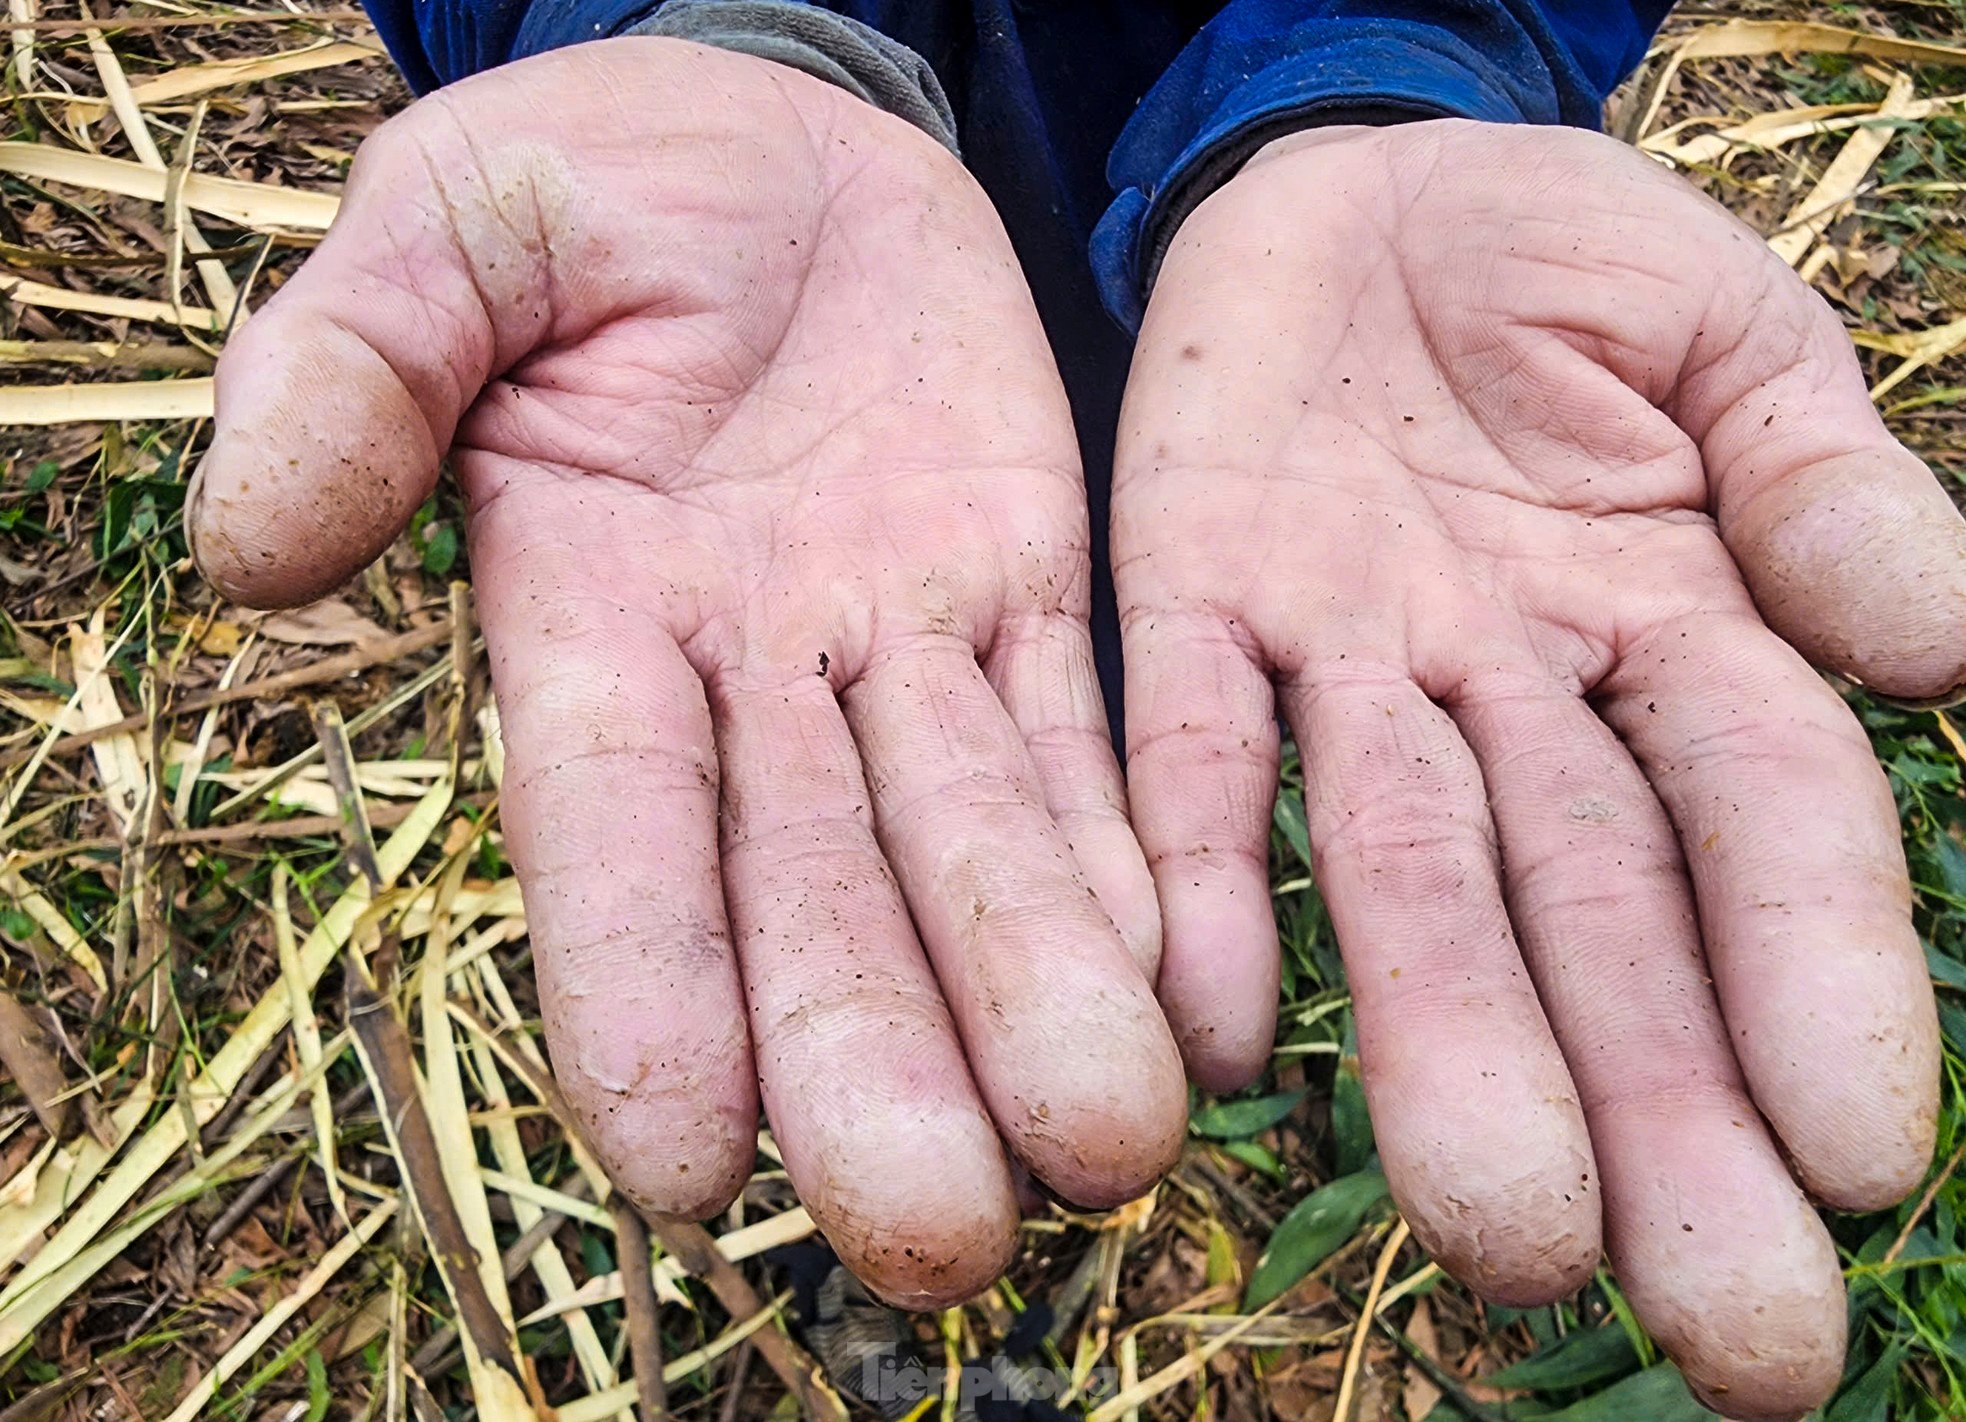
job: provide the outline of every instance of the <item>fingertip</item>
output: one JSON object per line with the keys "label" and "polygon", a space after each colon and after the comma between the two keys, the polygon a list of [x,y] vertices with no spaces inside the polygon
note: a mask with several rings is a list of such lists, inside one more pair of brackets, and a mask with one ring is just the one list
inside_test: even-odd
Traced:
{"label": "fingertip", "polygon": [[1779,1397],[1772,1399],[1775,1410],[1760,1410],[1760,1405],[1750,1397],[1731,1398],[1724,1394],[1711,1391],[1687,1378],[1688,1389],[1699,1404],[1731,1422],[1802,1422],[1814,1409],[1814,1405],[1800,1406],[1789,1405]]}
{"label": "fingertip", "polygon": [[[641,1212],[704,1221],[720,1215],[737,1199],[749,1177],[751,1162],[720,1144],[676,1154],[637,1154],[624,1158],[612,1151],[599,1152],[608,1177]],[[696,1159],[679,1158],[684,1153]]]}
{"label": "fingertip", "polygon": [[928,1227],[909,1236],[914,1242],[899,1244],[900,1237],[866,1255],[840,1250],[843,1261],[868,1290],[888,1305],[909,1312],[926,1313],[954,1307],[980,1295],[1007,1272],[1016,1250],[1016,1226],[1005,1229],[983,1224],[969,1232]]}
{"label": "fingertip", "polygon": [[1879,1120],[1861,1139],[1840,1139],[1833,1155],[1793,1153],[1790,1161],[1808,1196],[1831,1209],[1860,1213],[1889,1209],[1908,1197],[1924,1179],[1932,1163],[1936,1141],[1937,1094],[1935,1082],[1931,1099],[1914,1111]]}
{"label": "fingertip", "polygon": [[1157,1006],[1141,984],[1136,999],[1108,989],[1084,1021],[1058,1023],[1076,1044],[1058,1053],[1049,1067],[1027,1069],[999,1121],[1019,1158],[1054,1195],[1086,1210],[1110,1209],[1146,1194],[1178,1160],[1187,1134],[1187,1089],[1180,1056]]}
{"label": "fingertip", "polygon": [[1764,485],[1737,510],[1722,504],[1722,531],[1768,624],[1815,665],[1837,671],[1888,697],[1918,701],[1947,701],[1966,687],[1966,521],[1921,461],[1897,444],[1836,456]]}
{"label": "fingertip", "polygon": [[1610,1242],[1611,1259],[1638,1319],[1679,1367],[1696,1394],[1728,1418],[1777,1418],[1802,1416],[1828,1398],[1839,1382],[1845,1354],[1847,1308],[1836,1250],[1820,1218],[1786,1176],[1769,1140],[1743,1101],[1729,1106],[1715,1100],[1698,1109],[1627,1119],[1623,1130],[1607,1134],[1604,1159],[1612,1203]]}
{"label": "fingertip", "polygon": [[1865,1211],[1889,1208],[1910,1193],[1924,1177],[1935,1149],[1942,1063],[1937,1010],[1919,943],[1898,904],[1901,886],[1851,926],[1835,925],[1812,941],[1799,927],[1790,941],[1805,951],[1782,972],[1727,985],[1732,989],[1731,1035],[1756,1103],[1776,1134],[1791,1170],[1814,1200],[1840,1210]]}
{"label": "fingertip", "polygon": [[[1810,1414],[1833,1395],[1841,1379],[1846,1348],[1846,1321],[1840,1293],[1833,1309],[1819,1309],[1806,1326],[1816,1333],[1814,1340],[1794,1347],[1769,1346],[1759,1341],[1747,1343],[1710,1331],[1695,1339],[1666,1344],[1668,1353],[1680,1368],[1691,1391],[1702,1404],[1734,1422],[1793,1422]],[[1773,1298],[1755,1307],[1786,1306],[1794,1300]]]}
{"label": "fingertip", "polygon": [[1452,1177],[1438,1179],[1396,1150],[1385,1161],[1393,1194],[1418,1241],[1444,1270],[1488,1302],[1515,1308],[1539,1307],[1573,1295],[1590,1280],[1602,1254],[1602,1217],[1591,1157],[1557,1141],[1536,1151],[1536,1164],[1523,1168],[1531,1149],[1500,1156],[1493,1151],[1455,1159]]}
{"label": "fingertip", "polygon": [[1273,1048],[1274,1026],[1266,1030],[1257,1025],[1252,1016],[1245,1014],[1239,1022],[1186,1022],[1178,1040],[1188,1078],[1201,1089],[1214,1095],[1230,1095],[1247,1089],[1259,1080],[1268,1066]]}
{"label": "fingertip", "polygon": [[[894,1307],[920,1312],[957,1305],[988,1288],[1007,1269],[1015,1253],[1021,1216],[1011,1172],[997,1137],[980,1113],[942,1113],[940,1121],[897,1104],[889,1121],[909,1121],[915,1129],[886,1138],[886,1147],[905,1157],[879,1177],[862,1170],[852,1179],[828,1176],[801,1193],[842,1262],[870,1291]],[[812,1172],[795,1168],[795,1179]]]}
{"label": "fingertip", "polygon": [[566,1094],[609,1178],[642,1212],[701,1220],[711,1218],[729,1207],[747,1182],[755,1162],[755,1106],[640,1099],[568,1081]]}
{"label": "fingertip", "polygon": [[[287,330],[292,348],[263,350],[235,343],[220,364],[216,432],[187,495],[186,526],[195,561],[207,580],[228,597],[251,607],[298,606],[330,594],[383,552],[434,488],[441,451],[423,411],[380,355],[350,332],[309,322],[307,330]],[[249,326],[239,341],[249,343],[257,328]]]}

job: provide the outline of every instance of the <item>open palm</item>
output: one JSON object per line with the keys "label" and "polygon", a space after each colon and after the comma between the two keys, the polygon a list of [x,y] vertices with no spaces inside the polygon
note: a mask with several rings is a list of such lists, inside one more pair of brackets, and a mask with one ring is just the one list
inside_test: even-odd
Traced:
{"label": "open palm", "polygon": [[1193,1074],[1226,1089],[1262,1069],[1274,1029],[1277,963],[1264,876],[1280,702],[1303,756],[1314,864],[1350,972],[1366,1091],[1389,1178],[1415,1232],[1444,1265],[1494,1299],[1541,1302],[1579,1286],[1605,1244],[1636,1310],[1716,1407],[1734,1416],[1795,1416],[1828,1394],[1841,1364],[1844,1315],[1835,1250],[1802,1191],[1844,1208],[1879,1208],[1915,1185],[1931,1154],[1938,1039],[1889,793],[1857,722],[1804,657],[1895,694],[1934,697],[1966,683],[1966,528],[1926,469],[1883,432],[1834,317],[1748,230],[1651,162],[1597,135],[1443,122],[1304,133],[1270,146],[1186,221],[1160,269],[1129,387],[1114,494],[1114,549],[1127,657],[1130,792],[1165,914],[1160,993]]}
{"label": "open palm", "polygon": [[890,1298],[932,1305],[974,1293],[1007,1262],[1017,1221],[1008,1150],[1064,1198],[1106,1206],[1144,1190],[1179,1150],[1185,1102],[1179,1058],[1149,987],[1159,948],[1154,890],[1130,830],[1090,658],[1085,506],[1068,410],[1021,276],[989,203],[953,158],[909,126],[790,69],[668,41],[624,38],[514,64],[426,98],[364,145],[340,218],[318,253],[224,354],[217,433],[191,507],[199,564],[228,593],[265,605],[320,596],[381,551],[430,491],[447,449],[467,501],[473,573],[508,746],[503,819],[526,897],[550,1045],[562,1082],[617,1181],[648,1208],[701,1215],[727,1205],[752,1168],[759,1088],[791,1177],[847,1263]]}

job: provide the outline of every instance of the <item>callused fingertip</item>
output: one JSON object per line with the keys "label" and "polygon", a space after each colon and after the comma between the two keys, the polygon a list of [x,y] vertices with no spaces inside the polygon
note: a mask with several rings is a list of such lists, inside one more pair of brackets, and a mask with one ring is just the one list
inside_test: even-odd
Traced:
{"label": "callused fingertip", "polygon": [[1722,502],[1722,532],[1768,624],[1815,665],[1837,672],[1889,699],[1940,705],[1966,687],[1966,521],[1919,459],[1893,444],[1826,460],[1767,485],[1735,511]]}
{"label": "callused fingertip", "polygon": [[1272,981],[1256,985],[1262,996],[1238,1001],[1215,985],[1202,994],[1183,989],[1194,986],[1162,982],[1161,997],[1187,1079],[1209,1094],[1230,1096],[1255,1084],[1269,1067],[1276,1044],[1276,986]]}
{"label": "callused fingertip", "polygon": [[1882,1020],[1840,1043],[1820,1032],[1818,1044],[1836,1060],[1857,1062],[1856,1068],[1816,1076],[1807,1095],[1764,1091],[1765,1114],[1775,1129],[1788,1168],[1814,1202],[1840,1211],[1865,1212],[1890,1208],[1910,1194],[1924,1181],[1935,1155],[1941,1072],[1941,1050],[1936,1006],[1924,981],[1924,967],[1907,923],[1902,937],[1907,979],[1900,988],[1913,1001],[1880,1014]]}
{"label": "callused fingertip", "polygon": [[[1390,1137],[1381,1140],[1382,1158],[1392,1192],[1417,1241],[1444,1270],[1487,1301],[1515,1308],[1542,1306],[1573,1295],[1591,1279],[1603,1252],[1603,1222],[1595,1161],[1587,1149],[1558,1138],[1545,1142],[1530,1169],[1518,1163],[1526,1151],[1497,1156],[1492,1145],[1465,1147],[1452,1176],[1444,1181],[1436,1174],[1436,1156],[1416,1157]],[[1586,1139],[1578,1122],[1577,1141]]]}
{"label": "callused fingertip", "polygon": [[749,1177],[754,1155],[737,1150],[728,1140],[706,1143],[707,1147],[684,1151],[640,1151],[616,1152],[597,1146],[597,1153],[612,1183],[644,1214],[706,1221],[725,1211],[737,1199]]}
{"label": "callused fingertip", "polygon": [[386,549],[389,538],[345,550],[318,532],[288,527],[295,520],[293,512],[269,508],[253,493],[251,477],[236,473],[233,444],[221,435],[198,466],[185,495],[184,526],[190,555],[202,578],[223,597],[242,606],[265,609],[304,606],[331,594]]}
{"label": "callused fingertip", "polygon": [[875,1296],[894,1307],[913,1312],[927,1312],[955,1306],[981,1294],[1006,1272],[1015,1254],[1019,1218],[1007,1191],[1003,1209],[967,1219],[940,1218],[931,1226],[905,1226],[879,1232],[864,1241],[851,1241],[829,1232],[828,1239],[848,1268]]}
{"label": "callused fingertip", "polygon": [[1834,1340],[1825,1340],[1822,1347],[1748,1357],[1685,1356],[1668,1348],[1698,1402],[1733,1422],[1796,1422],[1827,1402],[1840,1383],[1844,1354],[1844,1332],[1839,1323]]}
{"label": "callused fingertip", "polygon": [[1191,1026],[1181,1034],[1180,1049],[1188,1078],[1202,1090],[1215,1095],[1232,1095],[1253,1085],[1267,1068],[1274,1043],[1270,1040],[1259,1040],[1253,1035],[1236,1034],[1241,1040],[1227,1040],[1221,1024],[1205,1023]]}
{"label": "callused fingertip", "polygon": [[[1574,1295],[1590,1281],[1601,1256],[1601,1226],[1594,1200],[1588,1210],[1565,1210],[1566,1217],[1537,1219],[1535,1233],[1523,1232],[1519,1222],[1499,1220],[1481,1224],[1464,1217],[1446,1223],[1417,1211],[1404,1212],[1416,1239],[1441,1268],[1488,1303],[1519,1309],[1545,1306]],[[1500,1243],[1491,1249],[1491,1238]]]}
{"label": "callused fingertip", "polygon": [[1847,1155],[1832,1164],[1814,1167],[1802,1157],[1791,1157],[1791,1166],[1812,1201],[1836,1210],[1860,1213],[1888,1209],[1905,1199],[1920,1185],[1930,1168],[1936,1143],[1936,1100],[1931,1108],[1890,1139],[1877,1141],[1872,1151]]}
{"label": "callused fingertip", "polygon": [[1102,1165],[1076,1164],[1069,1168],[1032,1172],[1033,1183],[1046,1198],[1072,1212],[1090,1214],[1103,1213],[1133,1202],[1149,1194],[1179,1159],[1180,1147],[1178,1138],[1172,1150],[1128,1160],[1116,1166],[1110,1162]]}
{"label": "callused fingertip", "polygon": [[[1910,655],[1889,663],[1873,656],[1848,670],[1846,676],[1882,700],[1909,710],[1945,710],[1966,701],[1966,649],[1919,648]],[[1966,621],[1966,599],[1962,599],[1960,617]]]}
{"label": "callused fingertip", "polygon": [[1037,1180],[1057,1199],[1083,1211],[1102,1211],[1131,1202],[1148,1193],[1179,1160],[1187,1134],[1187,1091],[1171,1041],[1167,1041],[1163,1060],[1147,1063],[1134,1082],[1097,1099],[1083,1099],[1061,1113],[1035,1107],[1014,1146]]}
{"label": "callused fingertip", "polygon": [[1516,1309],[1540,1308],[1574,1296],[1592,1280],[1598,1256],[1584,1256],[1584,1245],[1572,1237],[1557,1241],[1547,1257],[1498,1265],[1481,1261],[1467,1261],[1453,1267],[1440,1260],[1442,1268],[1489,1304]]}
{"label": "callused fingertip", "polygon": [[187,485],[183,508],[183,528],[189,554],[201,577],[224,598],[248,606],[262,606],[256,597],[265,590],[252,575],[251,559],[244,558],[226,527],[224,498],[210,496],[210,471],[216,461],[223,462],[225,437],[221,434],[198,463]]}
{"label": "callused fingertip", "polygon": [[[1841,1379],[1847,1338],[1847,1306],[1835,1249],[1818,1216],[1796,1192],[1763,1190],[1743,1195],[1736,1184],[1722,1202],[1734,1213],[1713,1224],[1730,1235],[1680,1253],[1681,1236],[1668,1229],[1650,1237],[1640,1233],[1623,1243],[1630,1267],[1620,1269],[1620,1279],[1638,1317],[1681,1370],[1693,1391],[1723,1416],[1742,1420],[1792,1418],[1807,1414],[1830,1397]],[[1700,1213],[1699,1189],[1669,1197]],[[1726,1177],[1724,1161],[1713,1178]]]}
{"label": "callused fingertip", "polygon": [[1747,1404],[1741,1400],[1733,1399],[1722,1393],[1716,1393],[1694,1384],[1688,1378],[1688,1389],[1699,1404],[1730,1422],[1801,1422],[1813,1408],[1787,1409],[1771,1412],[1740,1410]]}

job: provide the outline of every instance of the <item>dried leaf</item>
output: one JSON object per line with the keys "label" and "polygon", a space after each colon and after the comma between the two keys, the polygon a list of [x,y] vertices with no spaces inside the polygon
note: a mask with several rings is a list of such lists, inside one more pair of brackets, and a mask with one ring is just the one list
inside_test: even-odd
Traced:
{"label": "dried leaf", "polygon": [[50,425],[83,422],[154,421],[211,417],[214,406],[214,385],[210,376],[185,379],[0,388],[0,425]]}
{"label": "dried leaf", "polygon": [[[326,231],[340,202],[338,196],[193,173],[184,184],[184,200],[190,208],[256,230]],[[0,141],[0,172],[112,193],[158,203],[164,202],[166,172],[135,162],[29,142]]]}
{"label": "dried leaf", "polygon": [[[180,67],[130,87],[130,98],[139,106],[159,105],[247,83],[379,58],[386,53],[378,43],[322,42],[270,55],[208,62]],[[108,101],[83,97],[69,102],[68,115],[71,123],[94,122],[108,109]]]}
{"label": "dried leaf", "polygon": [[1734,20],[1698,29],[1668,45],[1682,58],[1749,57],[1770,54],[1804,52],[1859,55],[1914,64],[1925,63],[1952,65],[1966,64],[1966,48],[1900,38],[1807,22]]}
{"label": "dried leaf", "polygon": [[1918,332],[1890,334],[1862,331],[1852,333],[1852,339],[1857,345],[1902,357],[1904,362],[1876,384],[1870,392],[1873,399],[1879,399],[1918,370],[1966,349],[1966,317]]}
{"label": "dried leaf", "polygon": [[270,614],[258,623],[258,632],[272,640],[291,644],[316,646],[373,645],[393,635],[340,599],[327,599],[304,607]]}
{"label": "dried leaf", "polygon": [[209,332],[216,332],[222,327],[217,313],[203,308],[184,306],[173,308],[169,302],[77,291],[26,279],[0,276],[0,293],[18,305],[84,312],[108,317],[186,325]]}
{"label": "dried leaf", "polygon": [[[1876,123],[1854,132],[1809,192],[1791,210],[1781,229],[1768,239],[1770,248],[1792,267],[1801,261],[1824,231],[1841,214],[1897,132],[1892,123]],[[1906,117],[1912,102],[1913,84],[1908,75],[1895,74],[1875,117],[1894,120]]]}

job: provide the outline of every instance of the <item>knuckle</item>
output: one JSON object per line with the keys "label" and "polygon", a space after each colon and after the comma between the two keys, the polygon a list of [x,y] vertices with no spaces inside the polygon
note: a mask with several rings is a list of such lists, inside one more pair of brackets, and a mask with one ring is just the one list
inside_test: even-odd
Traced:
{"label": "knuckle", "polygon": [[1321,874],[1341,860],[1359,864],[1371,871],[1396,858],[1417,858],[1464,864],[1471,859],[1493,865],[1499,856],[1485,801],[1462,785],[1442,781],[1426,786],[1410,784],[1387,787],[1379,795],[1341,807],[1321,802],[1311,836],[1315,866]]}

